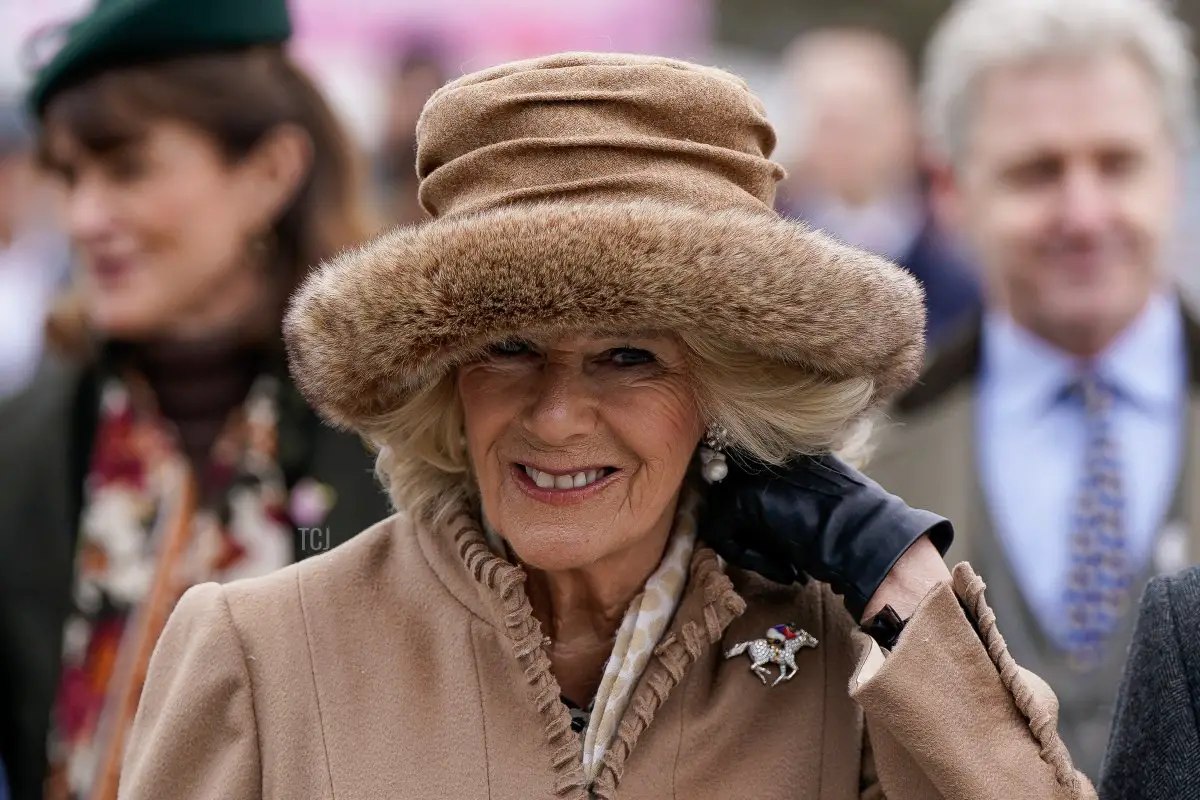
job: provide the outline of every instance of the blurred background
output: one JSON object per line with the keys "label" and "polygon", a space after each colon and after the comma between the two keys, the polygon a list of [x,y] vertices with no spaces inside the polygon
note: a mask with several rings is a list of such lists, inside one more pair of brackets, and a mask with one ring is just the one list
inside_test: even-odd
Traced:
{"label": "blurred background", "polygon": [[[763,101],[780,138],[774,156],[789,172],[777,195],[778,210],[901,263],[924,283],[929,313],[928,338],[934,353],[965,323],[981,320],[980,270],[937,209],[916,103],[921,58],[931,31],[954,0],[421,0],[289,0],[296,30],[290,53],[321,85],[370,165],[370,200],[388,226],[420,222],[414,170],[416,120],[429,94],[450,79],[506,61],[571,50],[644,53],[681,58],[727,69],[743,76]],[[31,384],[45,352],[44,323],[50,306],[69,280],[75,259],[56,219],[51,191],[34,167],[31,130],[20,103],[29,78],[25,44],[32,37],[88,10],[89,0],[0,0],[0,400]],[[1150,309],[1164,319],[1162,339],[1142,336],[1141,350],[1124,353],[1133,400],[1156,380],[1169,402],[1162,419],[1134,419],[1124,434],[1141,449],[1128,474],[1146,512],[1145,538],[1156,549],[1136,557],[1163,573],[1200,560],[1200,522],[1189,517],[1197,472],[1200,411],[1200,327],[1191,313]],[[1037,424],[1013,423],[1015,432],[1045,434],[1035,446],[1014,453],[978,482],[988,495],[1004,497],[1011,476],[1013,495],[1023,501],[1038,488],[1019,481],[1052,485],[1056,468],[1064,491],[1028,511],[1032,523],[998,520],[998,528],[1035,532],[1033,548],[1014,536],[1013,550],[1035,551],[1016,571],[1037,576],[1011,592],[1015,610],[1000,614],[1012,639],[1037,636],[1039,624],[1026,608],[1047,609],[1043,627],[1052,632],[1065,615],[1055,602],[1062,580],[1042,575],[1036,562],[1052,550],[1066,564],[1069,475],[1083,472],[1084,433],[1065,446],[1058,428],[1075,422],[1047,413]],[[1096,775],[1107,734],[1108,707],[1124,653],[1124,640],[1117,636],[1109,671],[1085,682],[1056,661],[1057,649],[1032,638],[1017,660],[1045,677],[1059,693],[1070,745],[1089,774]],[[1178,162],[1184,194],[1165,260],[1185,301],[1200,296],[1200,162],[1191,149]],[[923,503],[922,469],[921,452],[945,452],[932,438],[899,461],[898,478],[879,481],[916,504]],[[983,518],[982,493],[972,484],[971,495],[924,504],[959,521],[953,509]],[[1009,567],[998,551],[972,560],[996,593],[993,577]],[[985,442],[1015,440],[1001,418],[993,431],[981,423],[974,432]],[[1192,31],[1200,22],[1200,0],[1173,4]],[[1091,214],[1091,229],[1078,237],[1106,241],[1108,223]],[[1062,213],[1082,219],[1104,203],[1076,202]],[[1039,367],[1016,358],[1019,369],[1003,377],[1022,382]],[[1072,466],[1057,470],[1055,451],[1072,448]],[[933,416],[966,420],[918,397]],[[1177,484],[1185,514],[1165,503]],[[945,435],[956,442],[970,439],[973,430],[952,429]],[[1196,543],[1191,554],[1178,522],[1189,525]],[[1185,325],[1189,342],[1176,348],[1177,328]],[[1164,468],[1153,480],[1144,477],[1154,461]],[[1182,422],[1184,403],[1193,403],[1190,422]],[[1062,536],[1036,538],[1057,525]],[[997,391],[999,406],[1013,397]]]}
{"label": "blurred background", "polygon": [[[419,220],[413,173],[414,121],[429,92],[448,79],[504,61],[564,50],[618,51],[661,54],[721,66],[742,75],[763,99],[780,136],[776,156],[791,174],[781,190],[781,209],[903,262],[904,256],[874,238],[904,240],[904,228],[923,225],[920,219],[897,221],[846,212],[837,202],[815,209],[817,190],[837,193],[840,184],[896,181],[884,168],[870,171],[863,147],[894,172],[922,166],[903,155],[916,132],[895,130],[910,109],[884,109],[887,102],[908,102],[906,86],[885,87],[876,82],[877,69],[858,70],[861,80],[845,74],[834,84],[822,78],[803,87],[788,46],[805,33],[832,25],[865,26],[890,38],[909,63],[883,67],[895,71],[916,69],[931,28],[953,0],[843,0],[576,0],[570,4],[549,0],[291,0],[297,32],[292,53],[315,76],[371,161],[374,198],[388,223]],[[0,175],[0,289],[0,397],[19,388],[36,364],[44,303],[66,273],[62,249],[45,217],[32,211],[31,176],[19,162],[25,139],[18,99],[29,78],[22,46],[35,32],[80,14],[90,5],[86,0],[0,0],[0,144],[6,165]],[[1186,294],[1200,291],[1200,234],[1195,233],[1200,212],[1200,164],[1194,156],[1187,161],[1187,194],[1176,244],[1180,257],[1171,259]],[[931,338],[936,339],[942,325],[973,305],[970,275],[940,268],[949,256],[939,248],[934,271],[943,277],[928,281],[919,265],[906,264],[924,280],[931,295]],[[811,109],[822,93],[848,108],[841,152],[822,152],[812,130]],[[1179,14],[1192,25],[1200,21],[1200,0],[1177,3]],[[879,134],[856,147],[849,129],[856,125]],[[912,203],[893,203],[887,210],[911,213]],[[857,188],[866,193],[883,189],[865,185]]]}

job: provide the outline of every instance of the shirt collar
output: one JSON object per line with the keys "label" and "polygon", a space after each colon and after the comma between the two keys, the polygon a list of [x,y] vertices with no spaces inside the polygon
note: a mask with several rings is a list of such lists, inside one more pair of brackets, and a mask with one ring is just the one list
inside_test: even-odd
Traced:
{"label": "shirt collar", "polygon": [[1186,380],[1183,321],[1179,303],[1174,294],[1156,294],[1129,327],[1089,365],[1032,334],[1002,312],[990,311],[984,317],[982,348],[984,385],[998,400],[998,407],[1018,415],[1041,412],[1050,406],[1079,372],[1090,365],[1125,400],[1144,410],[1155,412],[1174,409],[1186,392]]}

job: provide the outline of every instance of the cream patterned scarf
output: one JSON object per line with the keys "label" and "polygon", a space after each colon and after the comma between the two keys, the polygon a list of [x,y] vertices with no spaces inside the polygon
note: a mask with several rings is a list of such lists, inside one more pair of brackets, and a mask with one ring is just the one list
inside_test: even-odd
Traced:
{"label": "cream patterned scarf", "polygon": [[[638,682],[653,656],[654,649],[665,634],[685,589],[696,541],[695,510],[698,498],[690,492],[685,492],[676,515],[675,526],[659,566],[647,581],[642,592],[631,602],[615,638],[613,651],[606,663],[601,683],[593,702],[591,716],[583,738],[582,764],[589,784],[595,780]],[[485,534],[489,547],[498,555],[508,558],[507,548],[495,532],[485,525]]]}

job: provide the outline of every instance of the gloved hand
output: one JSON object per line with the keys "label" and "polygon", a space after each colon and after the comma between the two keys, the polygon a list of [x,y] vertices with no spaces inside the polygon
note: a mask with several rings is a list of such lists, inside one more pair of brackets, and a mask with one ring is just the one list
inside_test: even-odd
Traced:
{"label": "gloved hand", "polygon": [[930,512],[913,508],[834,455],[800,457],[782,468],[761,466],[749,468],[735,456],[728,458],[729,474],[722,480],[707,487],[706,501],[699,520],[699,536],[730,564],[756,572],[772,581],[787,584],[811,578],[827,583],[843,597],[846,608],[856,620],[861,620],[865,607],[897,561],[911,545],[926,533],[943,557],[954,539],[950,521]]}

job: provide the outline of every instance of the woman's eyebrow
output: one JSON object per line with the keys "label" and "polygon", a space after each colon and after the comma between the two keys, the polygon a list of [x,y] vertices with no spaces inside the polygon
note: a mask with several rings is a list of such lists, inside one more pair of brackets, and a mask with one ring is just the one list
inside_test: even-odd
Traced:
{"label": "woman's eyebrow", "polygon": [[595,338],[622,340],[649,339],[662,339],[670,335],[660,330],[643,329],[627,330],[603,329],[598,329],[589,332],[589,335]]}

